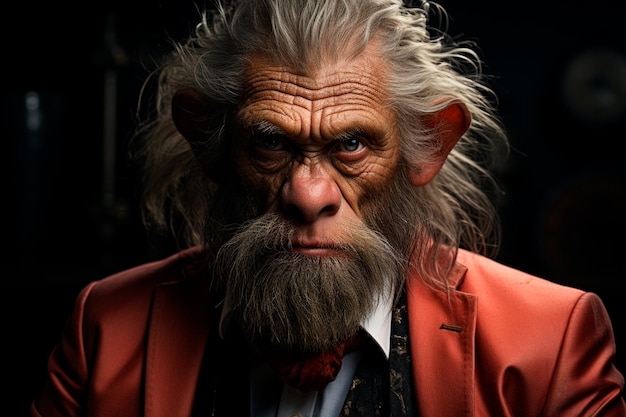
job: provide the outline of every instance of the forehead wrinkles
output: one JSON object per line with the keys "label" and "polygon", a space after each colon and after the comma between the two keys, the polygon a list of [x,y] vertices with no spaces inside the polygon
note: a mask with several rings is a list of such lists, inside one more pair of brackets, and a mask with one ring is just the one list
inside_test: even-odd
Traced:
{"label": "forehead wrinkles", "polygon": [[263,120],[280,125],[290,135],[295,137],[329,139],[347,130],[356,128],[379,118],[381,113],[386,113],[389,109],[384,109],[386,96],[382,83],[383,78],[366,69],[360,72],[341,70],[315,78],[294,74],[282,67],[267,67],[251,71],[245,84],[245,100],[239,116],[241,122],[245,125],[252,125]]}
{"label": "forehead wrinkles", "polygon": [[263,55],[252,55],[244,71],[242,103],[238,116],[241,123],[249,126],[266,121],[275,124],[291,136],[304,138],[312,137],[329,139],[342,132],[356,128],[367,128],[378,120],[389,116],[390,108],[388,104],[389,97],[386,88],[386,76],[388,72],[388,66],[378,52],[377,43],[372,43],[360,54],[353,58],[335,60],[325,65],[317,65],[308,73],[299,72],[290,66],[278,63]]}
{"label": "forehead wrinkles", "polygon": [[347,98],[350,101],[367,103],[371,101],[379,102],[385,96],[381,81],[382,77],[370,73],[366,70],[358,73],[353,71],[341,71],[321,77],[313,78],[294,74],[282,67],[251,70],[246,78],[244,94],[246,104],[257,101],[278,99],[287,103],[301,106],[308,110],[313,110],[318,106],[330,105]]}

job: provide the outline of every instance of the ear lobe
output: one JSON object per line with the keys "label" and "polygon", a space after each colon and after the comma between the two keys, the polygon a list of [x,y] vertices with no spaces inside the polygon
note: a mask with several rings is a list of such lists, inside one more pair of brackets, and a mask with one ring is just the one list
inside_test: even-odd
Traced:
{"label": "ear lobe", "polygon": [[433,156],[433,160],[427,163],[420,164],[419,171],[410,170],[409,175],[412,185],[419,186],[423,186],[430,182],[440,170],[452,149],[470,126],[471,117],[465,105],[459,102],[453,102],[446,107],[439,111],[426,116],[425,123],[429,129],[433,130],[433,137],[436,142],[436,150]]}

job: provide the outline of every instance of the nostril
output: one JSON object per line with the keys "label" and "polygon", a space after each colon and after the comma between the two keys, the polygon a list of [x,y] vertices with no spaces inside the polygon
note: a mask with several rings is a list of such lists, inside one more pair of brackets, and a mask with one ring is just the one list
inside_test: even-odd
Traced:
{"label": "nostril", "polygon": [[324,206],[320,212],[320,214],[332,215],[336,214],[339,208],[339,206],[334,204],[330,204],[325,207]]}
{"label": "nostril", "polygon": [[305,217],[301,210],[294,204],[282,204],[281,209],[282,213],[288,218],[298,223],[302,222],[306,222]]}

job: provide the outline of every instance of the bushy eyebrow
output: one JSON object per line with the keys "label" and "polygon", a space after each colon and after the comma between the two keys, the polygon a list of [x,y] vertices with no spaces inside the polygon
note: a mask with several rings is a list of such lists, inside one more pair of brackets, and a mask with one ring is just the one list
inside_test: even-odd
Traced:
{"label": "bushy eyebrow", "polygon": [[276,135],[287,136],[286,132],[281,128],[273,123],[266,120],[257,121],[250,123],[247,127],[251,130],[253,134]]}
{"label": "bushy eyebrow", "polygon": [[[258,119],[244,120],[240,126],[245,130],[247,130],[250,138],[254,140],[264,137],[278,137],[288,141],[292,142],[290,134],[278,125],[266,119],[260,118]],[[328,144],[342,142],[344,143],[355,139],[369,147],[375,145],[377,135],[368,134],[368,130],[359,125],[354,125],[338,133],[332,137],[323,141]]]}
{"label": "bushy eyebrow", "polygon": [[363,132],[361,128],[357,127],[350,129],[335,136],[333,139],[337,141],[344,141],[353,139],[356,136],[363,136]]}
{"label": "bushy eyebrow", "polygon": [[[266,120],[259,120],[251,123],[249,127],[253,135],[259,134],[266,135],[271,135],[288,136],[286,132],[281,128],[273,123]],[[331,139],[334,141],[344,141],[353,139],[356,136],[361,136],[363,133],[361,128],[356,127],[346,131],[340,133]]]}

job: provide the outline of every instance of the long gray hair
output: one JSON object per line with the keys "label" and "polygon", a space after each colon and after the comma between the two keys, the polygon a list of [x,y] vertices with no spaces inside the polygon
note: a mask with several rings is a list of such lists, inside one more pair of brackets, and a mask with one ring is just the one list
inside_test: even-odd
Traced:
{"label": "long gray hair", "polygon": [[[158,82],[152,117],[143,121],[136,133],[142,140],[141,156],[144,163],[144,181],[143,210],[146,226],[175,233],[181,247],[203,243],[203,229],[211,209],[211,196],[219,185],[203,174],[205,165],[217,164],[226,157],[221,151],[227,130],[227,120],[239,104],[242,70],[251,53],[264,55],[300,71],[312,70],[336,58],[357,55],[373,38],[380,42],[383,58],[392,70],[387,84],[399,125],[404,166],[416,167],[432,158],[432,134],[423,123],[423,115],[438,111],[454,100],[464,103],[471,117],[471,126],[452,151],[443,167],[432,182],[415,190],[421,195],[414,209],[422,211],[428,222],[416,226],[416,236],[427,237],[430,243],[416,247],[420,261],[416,266],[424,278],[443,286],[445,274],[437,262],[445,257],[448,270],[459,246],[491,256],[496,254],[500,238],[497,211],[492,201],[498,192],[498,184],[491,172],[508,150],[505,132],[495,113],[496,98],[486,81],[474,43],[456,41],[446,34],[446,29],[430,27],[433,21],[445,22],[447,17],[443,7],[431,2],[429,8],[405,6],[401,0],[237,0],[225,2],[201,13],[200,22],[187,40],[172,43],[174,47],[151,77]],[[199,163],[186,140],[177,131],[171,119],[171,102],[175,91],[190,86],[202,92],[216,105],[206,137],[207,159]]]}

